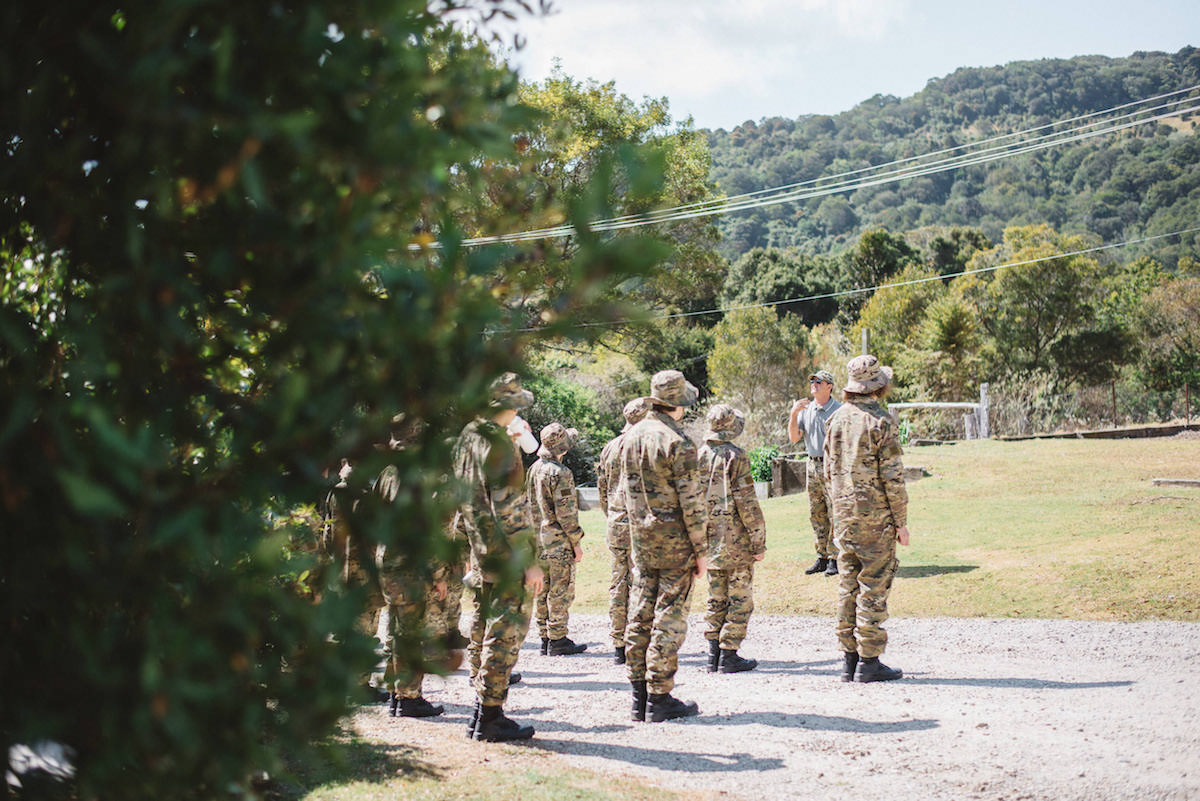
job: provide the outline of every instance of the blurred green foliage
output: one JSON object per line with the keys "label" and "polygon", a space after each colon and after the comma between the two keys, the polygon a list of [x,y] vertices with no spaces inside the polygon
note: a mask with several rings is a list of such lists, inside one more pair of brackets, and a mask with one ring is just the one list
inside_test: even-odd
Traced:
{"label": "blurred green foliage", "polygon": [[[538,117],[517,100],[518,79],[480,44],[450,29],[442,17],[454,3],[304,0],[269,4],[208,0],[38,3],[14,0],[0,9],[7,64],[0,74],[0,252],[7,267],[0,288],[0,494],[5,530],[0,599],[6,637],[0,660],[0,729],[5,745],[48,738],[74,747],[83,797],[162,799],[253,795],[249,777],[330,729],[374,660],[370,641],[354,628],[366,591],[343,587],[317,552],[312,516],[296,513],[326,495],[342,457],[356,465],[343,499],[360,498],[386,463],[396,466],[402,486],[394,504],[359,504],[351,529],[365,549],[382,542],[420,571],[434,560],[458,557],[440,531],[458,495],[447,482],[452,437],[486,404],[488,383],[503,369],[520,369],[526,322],[515,310],[531,291],[536,248],[462,248],[463,237],[520,230],[539,214],[577,222],[610,215],[613,175],[632,176],[625,193],[659,191],[657,162],[631,151],[610,154],[595,170],[596,189],[566,200],[550,196],[525,166],[520,141]],[[556,311],[539,336],[578,336],[568,320],[612,316],[615,286],[646,277],[668,250],[645,236],[606,241],[582,229],[548,305]],[[480,0],[459,11],[478,18],[529,10],[522,0]],[[415,422],[403,451],[383,450],[398,411]]]}

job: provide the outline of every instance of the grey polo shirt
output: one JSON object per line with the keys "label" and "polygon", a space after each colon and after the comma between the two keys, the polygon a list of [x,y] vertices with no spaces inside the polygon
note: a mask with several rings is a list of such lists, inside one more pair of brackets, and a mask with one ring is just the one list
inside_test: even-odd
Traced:
{"label": "grey polo shirt", "polygon": [[826,433],[826,425],[829,419],[842,404],[831,396],[828,402],[823,406],[818,406],[814,400],[797,416],[797,425],[803,437],[807,453],[810,458],[817,458],[822,457]]}

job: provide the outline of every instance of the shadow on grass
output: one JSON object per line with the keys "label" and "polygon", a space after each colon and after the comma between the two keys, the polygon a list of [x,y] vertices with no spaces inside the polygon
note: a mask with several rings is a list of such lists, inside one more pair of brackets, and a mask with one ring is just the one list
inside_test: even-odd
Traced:
{"label": "shadow on grass", "polygon": [[764,758],[741,752],[712,753],[643,748],[634,746],[535,739],[530,742],[530,747],[554,753],[594,756],[635,765],[647,766],[666,771],[689,773],[735,772],[773,770],[784,768],[784,761],[778,758]]}
{"label": "shadow on grass", "polygon": [[979,565],[943,565],[909,566],[901,565],[897,570],[896,577],[911,578],[925,578],[934,576],[970,572],[978,569]]}
{"label": "shadow on grass", "polygon": [[288,761],[287,774],[273,781],[267,792],[267,797],[279,801],[296,801],[320,786],[331,783],[381,783],[399,776],[419,778],[440,778],[441,774],[435,766],[423,759],[421,750],[410,746],[362,741],[358,738],[343,735],[330,738]]}

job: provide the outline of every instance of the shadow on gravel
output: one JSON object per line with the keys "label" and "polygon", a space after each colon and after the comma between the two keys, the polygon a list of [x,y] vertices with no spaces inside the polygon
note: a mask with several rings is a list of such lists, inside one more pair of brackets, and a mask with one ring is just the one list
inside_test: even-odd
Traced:
{"label": "shadow on gravel", "polygon": [[936,719],[917,719],[886,722],[865,721],[846,717],[815,714],[791,714],[747,712],[723,716],[698,717],[693,725],[758,725],[819,731],[849,732],[864,734],[890,734],[902,732],[930,730],[940,725]]}
{"label": "shadow on gravel", "polygon": [[[802,675],[832,675],[841,673],[842,659],[830,659],[807,662],[776,660],[758,660],[758,667],[752,672],[759,673]],[[753,656],[747,650],[743,656]]]}
{"label": "shadow on gravel", "polygon": [[629,691],[631,685],[626,681],[621,682],[603,681],[548,681],[537,684],[537,690],[560,691],[620,691],[625,692]]}
{"label": "shadow on gravel", "polygon": [[762,758],[746,753],[701,753],[641,748],[632,746],[535,739],[530,742],[530,747],[557,753],[600,757],[608,759],[670,771],[688,773],[762,771],[784,768],[783,760],[776,758]]}
{"label": "shadow on gravel", "polygon": [[934,677],[924,678],[906,673],[901,684],[918,684],[975,687],[988,687],[1005,689],[1088,689],[1125,687],[1132,686],[1135,682],[1126,680],[1097,682],[1071,682],[1026,678],[944,678]]}
{"label": "shadow on gravel", "polygon": [[979,565],[944,565],[910,566],[901,565],[897,570],[896,576],[906,578],[923,578],[941,575],[970,572],[978,569]]}

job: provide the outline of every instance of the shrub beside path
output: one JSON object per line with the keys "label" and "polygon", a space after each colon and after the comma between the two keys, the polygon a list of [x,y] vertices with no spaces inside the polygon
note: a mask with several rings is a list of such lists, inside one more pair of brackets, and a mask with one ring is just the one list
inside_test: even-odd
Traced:
{"label": "shrub beside path", "polygon": [[592,644],[588,652],[576,657],[542,657],[531,634],[518,665],[526,680],[511,690],[507,711],[518,721],[534,723],[538,735],[526,746],[467,744],[463,735],[473,698],[464,672],[426,679],[426,697],[447,707],[446,716],[431,720],[389,719],[381,705],[358,714],[354,726],[367,737],[425,748],[476,751],[479,759],[501,764],[519,751],[553,754],[564,770],[574,765],[601,773],[638,777],[647,783],[701,797],[760,799],[1013,799],[1157,799],[1200,799],[1200,624],[1162,621],[1133,623],[1002,619],[892,619],[887,625],[891,640],[883,661],[906,672],[904,680],[883,684],[840,683],[840,662],[829,618],[755,616],[741,654],[760,660],[757,671],[735,675],[707,674],[702,617],[693,615],[681,659],[676,695],[699,703],[702,716],[677,723],[641,724],[629,720],[629,687],[623,667],[612,664],[602,615],[572,615],[571,637]]}

